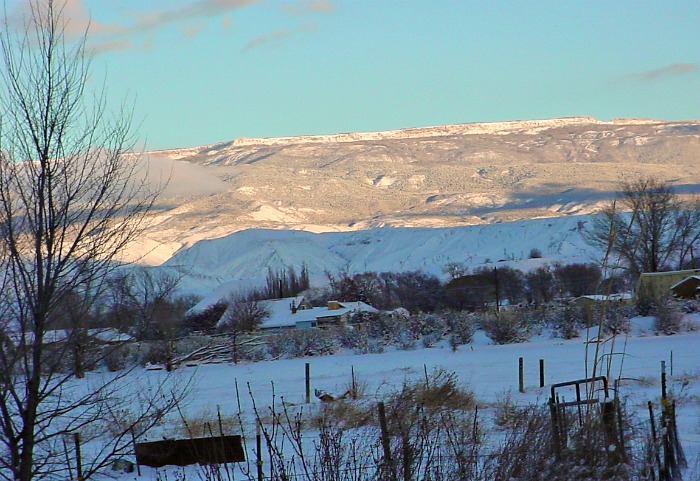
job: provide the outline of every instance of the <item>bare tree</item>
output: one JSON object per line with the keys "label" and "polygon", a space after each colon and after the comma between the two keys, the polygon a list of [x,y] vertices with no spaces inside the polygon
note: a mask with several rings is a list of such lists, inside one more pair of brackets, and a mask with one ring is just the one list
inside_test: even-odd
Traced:
{"label": "bare tree", "polygon": [[590,242],[622,260],[634,277],[643,272],[656,272],[671,268],[681,267],[694,261],[696,255],[693,249],[700,239],[700,202],[682,202],[668,183],[652,178],[642,178],[636,181],[624,183],[616,201],[606,208],[594,221],[593,228],[587,237]]}
{"label": "bare tree", "polygon": [[[68,479],[62,443],[67,433],[81,433],[89,425],[104,420],[107,413],[122,410],[124,399],[118,395],[124,376],[111,377],[103,385],[91,384],[89,390],[76,385],[73,369],[64,370],[59,363],[66,343],[53,343],[47,334],[53,321],[66,313],[66,301],[75,306],[89,305],[96,298],[119,253],[140,231],[146,214],[156,196],[148,190],[137,160],[129,153],[134,142],[128,115],[123,111],[115,116],[108,116],[102,91],[94,95],[86,90],[89,68],[85,51],[85,36],[72,43],[66,38],[67,22],[61,1],[33,0],[19,34],[7,17],[0,32],[1,77],[0,100],[0,308],[5,336],[0,345],[0,478],[26,481],[43,478]],[[87,478],[106,464],[110,454],[123,452],[130,442],[129,426],[123,426],[93,460],[85,460],[83,478]],[[145,428],[172,407],[173,395],[144,399],[143,410],[133,415],[133,422]]]}
{"label": "bare tree", "polygon": [[228,332],[231,338],[232,352],[232,358],[234,363],[238,363],[240,355],[240,349],[243,343],[241,337],[244,334],[257,330],[265,319],[270,316],[270,312],[264,301],[261,301],[252,296],[237,295],[239,296],[232,296],[228,303],[228,307],[220,319],[218,326],[223,331]]}
{"label": "bare tree", "polygon": [[537,305],[551,302],[555,296],[555,280],[550,266],[541,266],[536,269],[525,273],[525,281],[527,286],[526,291],[526,297],[528,301]]}
{"label": "bare tree", "polygon": [[184,319],[185,309],[178,312],[178,306],[176,300],[176,291],[181,277],[144,267],[138,267],[112,276],[108,281],[110,311],[108,314],[109,320],[124,329],[129,329],[138,339],[143,340],[165,339],[179,332]]}
{"label": "bare tree", "polygon": [[602,272],[598,264],[594,263],[573,263],[571,264],[555,264],[553,270],[553,274],[559,290],[560,294],[566,296],[577,297],[589,294],[594,294],[599,292],[602,279]]}

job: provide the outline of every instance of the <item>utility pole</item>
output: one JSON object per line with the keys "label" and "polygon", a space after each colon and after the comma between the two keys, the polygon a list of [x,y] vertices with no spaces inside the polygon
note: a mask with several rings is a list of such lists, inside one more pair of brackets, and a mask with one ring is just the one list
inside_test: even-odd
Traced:
{"label": "utility pole", "polygon": [[497,267],[494,267],[495,288],[496,296],[496,310],[497,316],[500,312],[500,294],[499,287],[498,272]]}

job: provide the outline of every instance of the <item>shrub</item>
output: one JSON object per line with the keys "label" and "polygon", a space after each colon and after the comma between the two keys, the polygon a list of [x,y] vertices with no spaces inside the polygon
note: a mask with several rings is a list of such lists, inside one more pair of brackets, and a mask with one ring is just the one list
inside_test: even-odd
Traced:
{"label": "shrub", "polygon": [[566,306],[557,312],[552,321],[552,326],[560,338],[571,339],[579,337],[582,329],[586,324],[584,320],[586,317],[580,309],[574,306]]}
{"label": "shrub", "polygon": [[180,423],[175,424],[179,431],[175,433],[181,438],[195,438],[225,435],[234,432],[241,432],[243,428],[239,418],[233,415],[226,415],[219,412],[213,412],[209,407],[203,411],[195,413],[188,412],[187,417],[181,414]]}
{"label": "shrub", "polygon": [[[372,339],[382,339],[390,342],[393,334],[394,334],[398,327],[403,325],[406,323],[406,319],[400,316],[386,313],[380,313],[380,314],[365,315],[360,318],[362,321],[362,325],[366,332],[368,337]],[[353,323],[357,318],[358,317],[353,317]],[[368,314],[372,313],[364,313]]]}
{"label": "shrub", "polygon": [[142,365],[149,364],[164,364],[168,359],[168,350],[165,342],[161,341],[153,341],[142,344],[144,348],[143,355],[140,360]]}
{"label": "shrub", "polygon": [[358,324],[349,328],[344,326],[340,326],[330,331],[342,348],[351,349],[356,354],[379,353],[383,352],[384,347],[382,341],[378,339],[369,338],[367,326]]}
{"label": "shrub", "polygon": [[646,289],[638,291],[635,301],[635,305],[637,314],[641,316],[647,316],[651,314],[655,306],[658,302],[658,299],[655,298],[653,294]]}
{"label": "shrub", "polygon": [[676,334],[682,330],[682,323],[683,317],[680,311],[673,305],[669,301],[656,304],[650,313],[655,317],[655,327],[657,331],[667,335]]}
{"label": "shrub", "polygon": [[311,421],[313,426],[320,427],[331,422],[334,426],[349,429],[372,425],[375,422],[374,403],[358,402],[346,399],[342,399],[329,403],[324,403],[316,416]]}
{"label": "shrub", "polygon": [[340,346],[340,347],[353,350],[361,349],[367,345],[369,338],[366,329],[360,325],[350,327],[340,326],[331,330]]}
{"label": "shrub", "polygon": [[527,418],[532,407],[533,406],[517,406],[513,401],[510,392],[507,392],[497,400],[494,406],[494,423],[497,427],[505,429],[512,429],[518,426],[522,421],[522,420]]}
{"label": "shrub", "polygon": [[529,256],[529,258],[533,259],[538,258],[542,258],[542,252],[540,249],[536,248],[532,248],[530,251]]}
{"label": "shrub", "polygon": [[452,311],[445,314],[445,321],[450,333],[450,345],[455,349],[458,345],[467,344],[471,342],[476,328],[476,323],[473,315],[463,311]]}
{"label": "shrub", "polygon": [[176,357],[185,356],[199,349],[213,344],[217,338],[214,338],[210,336],[189,336],[182,339],[180,339],[174,342],[173,350]]}
{"label": "shrub", "polygon": [[400,329],[396,334],[393,340],[393,344],[400,350],[410,350],[415,349],[417,339],[412,335],[408,329]]}
{"label": "shrub", "polygon": [[429,348],[433,347],[441,340],[442,336],[436,333],[432,333],[422,336],[421,341],[422,346],[425,348]]}
{"label": "shrub", "polygon": [[481,317],[480,323],[482,328],[490,339],[498,344],[507,344],[525,342],[530,336],[530,326],[526,317],[522,313],[511,311],[509,312],[503,312],[496,314],[489,313]]}
{"label": "shrub", "polygon": [[129,360],[132,356],[131,347],[127,345],[110,349],[105,356],[104,361],[107,368],[110,372],[114,372],[125,369],[129,364]]}
{"label": "shrub", "polygon": [[408,324],[410,332],[417,338],[421,336],[427,336],[431,335],[436,336],[439,340],[447,330],[444,316],[432,313],[428,314],[424,313],[420,313],[409,317],[407,325]]}
{"label": "shrub", "polygon": [[410,384],[405,384],[403,389],[409,391],[415,401],[425,408],[438,410],[447,409],[472,410],[476,404],[474,393],[460,386],[458,382],[457,373],[441,369],[437,369],[428,375],[427,379]]}
{"label": "shrub", "polygon": [[295,329],[285,332],[273,335],[268,338],[268,349],[270,354],[273,358],[283,356],[293,358],[308,356],[332,354],[337,350],[338,346],[332,330],[313,329]]}
{"label": "shrub", "polygon": [[422,379],[404,382],[400,389],[390,394],[386,402],[387,417],[390,431],[399,432],[414,426],[419,418],[426,419],[440,412],[452,410],[463,411],[472,410],[476,405],[475,394],[459,385],[456,373],[441,369],[437,369]]}
{"label": "shrub", "polygon": [[630,330],[630,320],[633,310],[626,306],[618,305],[620,306],[612,306],[608,307],[603,314],[604,315],[603,326],[605,332],[615,335],[631,331]]}

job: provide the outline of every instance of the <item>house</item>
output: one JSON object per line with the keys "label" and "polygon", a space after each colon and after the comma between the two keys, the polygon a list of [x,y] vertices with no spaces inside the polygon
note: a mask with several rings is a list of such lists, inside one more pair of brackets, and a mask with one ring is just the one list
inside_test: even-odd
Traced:
{"label": "house", "polygon": [[268,309],[270,314],[261,324],[260,329],[265,331],[292,329],[324,328],[348,323],[352,315],[357,312],[379,312],[375,308],[361,301],[353,302],[347,302],[329,301],[325,307],[313,307],[301,296],[297,297],[262,301]]}
{"label": "house", "polygon": [[598,295],[586,295],[575,298],[572,302],[577,306],[584,307],[592,307],[596,305],[607,304],[605,305],[618,304],[616,305],[630,303],[633,299],[633,295],[630,293],[618,293],[620,294]]}
{"label": "house", "polygon": [[303,296],[259,301],[265,306],[269,313],[268,317],[264,319],[260,327],[261,330],[303,329],[313,327],[317,327],[316,322],[316,318],[312,311],[313,309],[309,302]]}
{"label": "house", "polygon": [[690,276],[681,281],[670,288],[674,296],[680,298],[691,299],[696,297],[700,295],[700,278],[699,274],[694,276]]}
{"label": "house", "polygon": [[649,296],[654,298],[658,298],[671,295],[671,288],[688,278],[694,276],[700,276],[700,269],[691,269],[687,270],[682,270],[665,272],[647,273],[641,273],[637,289],[637,296]]}

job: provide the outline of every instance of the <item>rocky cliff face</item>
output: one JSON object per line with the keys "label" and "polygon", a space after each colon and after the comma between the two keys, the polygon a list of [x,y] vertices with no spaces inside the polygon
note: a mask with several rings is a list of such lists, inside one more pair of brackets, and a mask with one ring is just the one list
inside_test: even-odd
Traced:
{"label": "rocky cliff face", "polygon": [[[150,159],[174,161],[175,171],[185,165],[205,173],[218,184],[214,191],[194,185],[188,197],[172,197],[153,221],[146,237],[158,245],[165,243],[171,251],[203,238],[213,238],[250,227],[320,231],[356,230],[379,226],[441,227],[589,213],[614,196],[620,181],[644,175],[671,181],[681,193],[698,192],[700,184],[700,121],[673,122],[641,119],[617,119],[607,123],[586,117],[544,120],[452,125],[381,132],[263,139],[242,139],[196,148],[150,152]],[[197,176],[188,176],[183,180],[195,185]]]}

